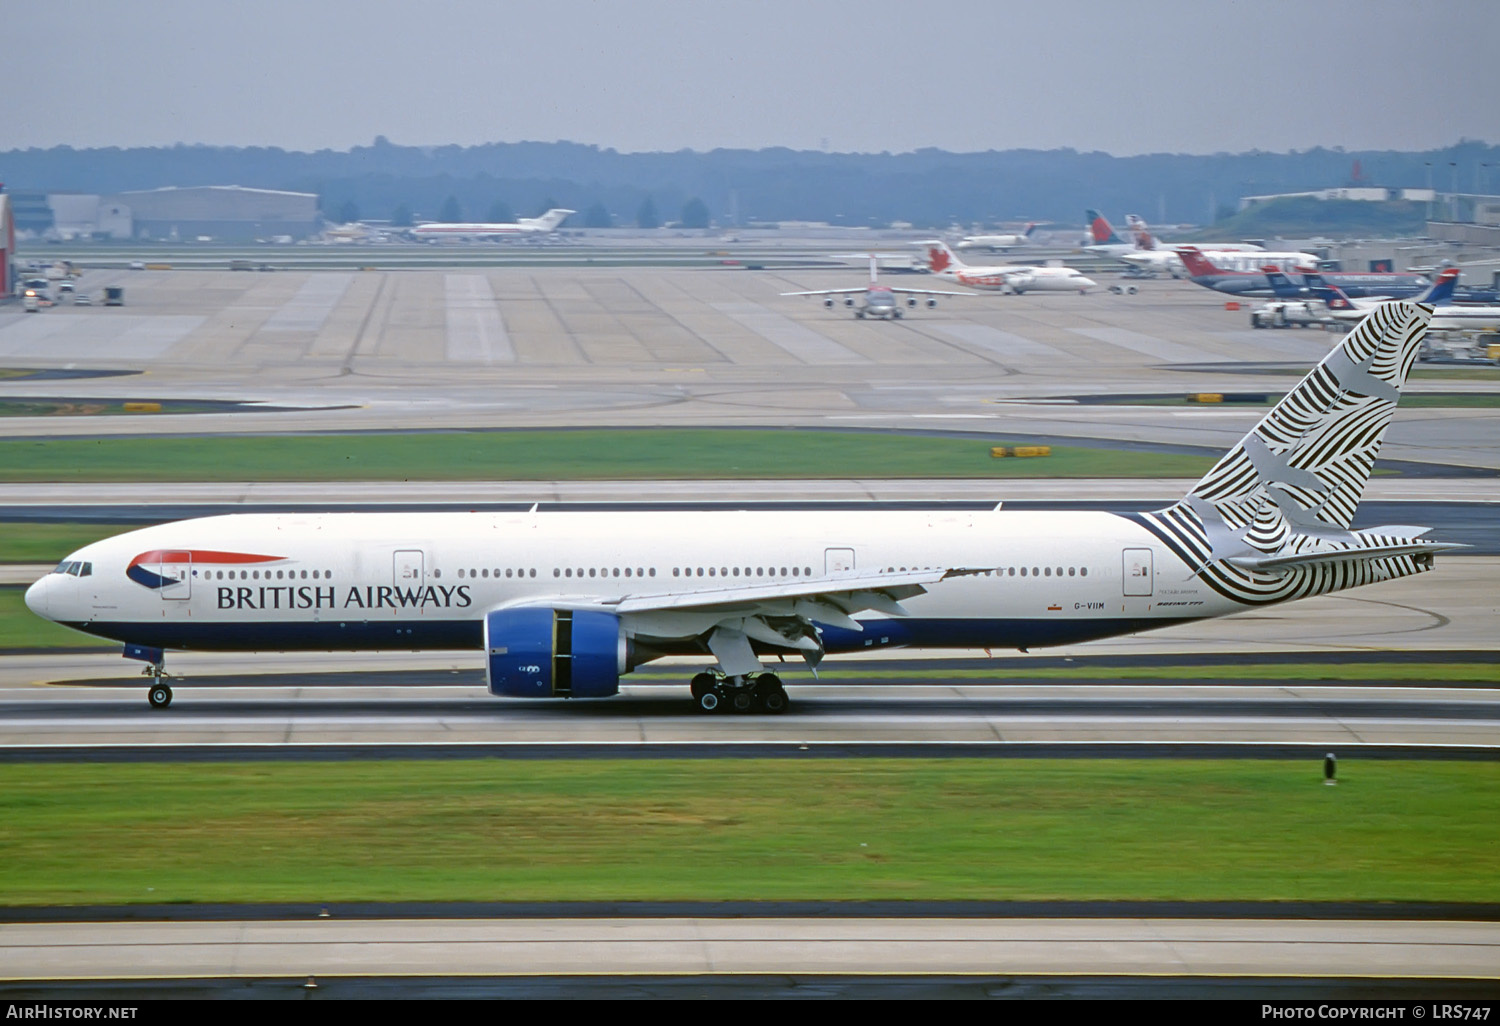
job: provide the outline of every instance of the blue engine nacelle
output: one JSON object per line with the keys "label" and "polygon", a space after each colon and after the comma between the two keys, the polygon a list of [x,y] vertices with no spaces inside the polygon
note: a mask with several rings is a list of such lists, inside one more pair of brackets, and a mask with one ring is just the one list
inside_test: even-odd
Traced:
{"label": "blue engine nacelle", "polygon": [[530,698],[574,697],[586,698],[605,697],[617,694],[620,675],[631,669],[630,648],[617,615],[598,611],[526,607],[489,612],[484,621],[487,686],[494,695]]}

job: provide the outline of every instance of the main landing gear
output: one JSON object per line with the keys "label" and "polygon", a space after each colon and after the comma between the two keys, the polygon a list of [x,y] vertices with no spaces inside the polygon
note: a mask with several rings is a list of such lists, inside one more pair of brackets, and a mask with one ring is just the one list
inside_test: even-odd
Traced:
{"label": "main landing gear", "polygon": [[696,675],[691,681],[691,693],[697,709],[705,713],[725,712],[782,714],[787,711],[790,702],[778,676],[770,673],[731,677],[718,672],[703,672]]}

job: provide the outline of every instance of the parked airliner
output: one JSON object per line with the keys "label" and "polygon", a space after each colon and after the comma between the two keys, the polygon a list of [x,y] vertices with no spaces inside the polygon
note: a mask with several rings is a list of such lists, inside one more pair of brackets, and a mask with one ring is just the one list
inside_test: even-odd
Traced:
{"label": "parked airliner", "polygon": [[1027,245],[1039,223],[1028,222],[1021,233],[995,234],[965,236],[956,244],[959,250],[973,249],[986,249],[992,251],[1004,251],[1014,248]]}
{"label": "parked airliner", "polygon": [[800,656],[813,668],[825,655],[904,647],[1028,648],[1081,642],[1234,613],[1431,570],[1435,553],[1458,546],[1426,539],[1427,529],[1402,526],[1351,529],[1355,510],[1431,314],[1429,306],[1395,301],[1372,312],[1183,498],[1154,512],[741,511],[240,514],[188,520],[134,531],[80,548],[26,592],[26,603],[36,614],[86,633],[124,643],[125,655],[148,662],[150,705],[166,707],[173,695],[164,675],[164,649],[249,651],[471,649],[483,660],[491,693],[518,698],[610,696],[633,668],[661,656],[699,654],[709,663],[689,684],[698,709],[783,712],[787,693],[761,658]]}
{"label": "parked airliner", "polygon": [[1084,293],[1098,285],[1076,269],[1063,266],[1044,266],[1017,264],[982,266],[972,266],[964,263],[944,241],[936,240],[922,244],[927,247],[928,269],[931,274],[974,289],[1010,292],[1018,295],[1028,291],[1071,292]]}
{"label": "parked airliner", "polygon": [[[1285,272],[1297,269],[1276,258],[1289,255],[1276,253],[1230,254],[1205,254],[1190,245],[1179,250],[1180,257],[1189,270],[1190,280],[1203,287],[1238,296],[1262,297],[1275,295],[1263,268],[1269,263],[1277,263]],[[1354,297],[1408,298],[1418,296],[1430,287],[1431,283],[1425,276],[1412,272],[1365,272],[1330,271],[1322,273],[1325,280],[1342,288],[1347,295]],[[1232,261],[1239,270],[1221,266],[1221,261]]]}
{"label": "parked airliner", "polygon": [[564,220],[577,211],[561,208],[553,208],[536,218],[521,218],[516,222],[472,223],[452,223],[432,222],[419,225],[409,230],[410,236],[419,241],[432,241],[443,239],[541,238],[555,231]]}

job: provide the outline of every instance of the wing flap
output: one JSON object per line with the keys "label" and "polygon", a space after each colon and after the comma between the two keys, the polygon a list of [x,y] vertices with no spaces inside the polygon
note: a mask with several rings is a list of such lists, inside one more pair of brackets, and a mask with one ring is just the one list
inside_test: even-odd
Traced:
{"label": "wing flap", "polygon": [[676,610],[717,608],[750,604],[758,607],[784,600],[831,596],[869,596],[870,602],[861,604],[863,608],[875,608],[880,603],[900,609],[899,600],[923,593],[925,586],[951,577],[978,574],[990,568],[933,568],[907,571],[866,570],[842,572],[815,579],[781,580],[654,594],[627,595],[614,602],[604,604],[620,614]]}

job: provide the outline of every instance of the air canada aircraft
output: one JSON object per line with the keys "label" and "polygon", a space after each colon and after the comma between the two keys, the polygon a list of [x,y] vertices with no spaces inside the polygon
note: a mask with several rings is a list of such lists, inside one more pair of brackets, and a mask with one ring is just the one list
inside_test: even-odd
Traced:
{"label": "air canada aircraft", "polygon": [[[851,309],[857,319],[871,318],[885,320],[901,319],[904,313],[897,298],[898,294],[906,297],[907,307],[917,307],[920,296],[929,309],[937,306],[937,296],[970,296],[974,294],[928,289],[918,290],[887,286],[879,283],[877,255],[872,253],[869,257],[869,280],[866,286],[833,289],[785,292],[781,296],[821,296],[825,306],[832,309],[836,297],[842,296],[844,304]],[[855,304],[856,297],[863,297],[863,303]]]}
{"label": "air canada aircraft", "polygon": [[928,269],[930,274],[971,288],[1021,294],[1028,291],[1071,292],[1085,293],[1098,285],[1079,271],[1071,267],[1018,264],[982,266],[967,265],[944,241],[934,240],[921,244],[927,247]]}
{"label": "air canada aircraft", "polygon": [[504,512],[241,514],[188,520],[129,532],[76,550],[26,592],[27,606],[46,619],[125,644],[125,656],[146,661],[151,706],[170,704],[163,652],[168,649],[240,651],[472,649],[483,660],[491,693],[515,698],[610,697],[633,668],[665,655],[702,655],[708,664],[690,680],[699,710],[780,713],[788,707],[787,692],[761,659],[799,655],[814,670],[825,655],[893,648],[1028,648],[1082,642],[1224,615],[1428,571],[1440,551],[1460,546],[1425,539],[1427,528],[1401,526],[1351,529],[1356,508],[1432,312],[1424,305],[1394,301],[1372,312],[1180,501],[1154,512],[1044,511],[800,511]]}

